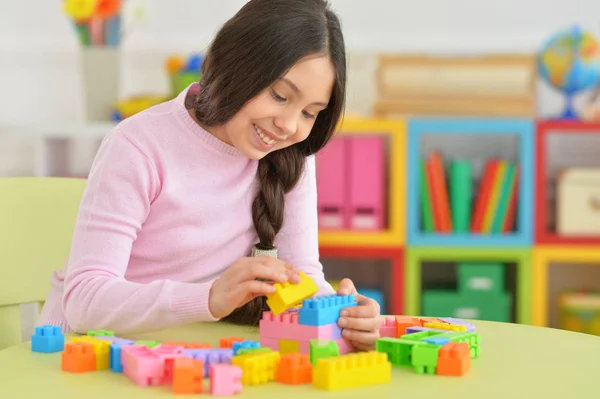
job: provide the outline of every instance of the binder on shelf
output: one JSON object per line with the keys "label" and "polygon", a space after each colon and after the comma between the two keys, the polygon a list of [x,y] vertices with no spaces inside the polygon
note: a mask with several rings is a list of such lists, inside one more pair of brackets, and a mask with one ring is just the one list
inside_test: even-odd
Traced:
{"label": "binder on shelf", "polygon": [[348,162],[347,137],[334,137],[323,150],[318,153],[316,157],[317,190],[318,194],[317,200],[319,224],[319,228],[326,230],[331,229],[335,230],[348,228],[348,207],[347,203],[348,181],[347,164]]}
{"label": "binder on shelf", "polygon": [[354,136],[348,138],[350,187],[350,228],[354,230],[382,230],[386,227],[384,221],[385,205],[385,186],[386,182],[385,169],[385,145],[384,138],[380,136]]}

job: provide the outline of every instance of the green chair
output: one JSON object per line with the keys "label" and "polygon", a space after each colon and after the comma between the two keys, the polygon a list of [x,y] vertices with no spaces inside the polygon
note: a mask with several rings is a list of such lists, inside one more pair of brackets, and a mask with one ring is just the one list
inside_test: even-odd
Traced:
{"label": "green chair", "polygon": [[0,178],[0,349],[22,343],[21,305],[31,303],[43,303],[49,293],[51,276],[54,271],[63,268],[69,252],[76,217],[87,180],[74,178],[34,177]]}

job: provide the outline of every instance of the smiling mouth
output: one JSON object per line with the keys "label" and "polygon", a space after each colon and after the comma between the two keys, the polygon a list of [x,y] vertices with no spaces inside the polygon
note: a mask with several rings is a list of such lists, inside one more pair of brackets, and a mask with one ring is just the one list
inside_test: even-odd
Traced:
{"label": "smiling mouth", "polygon": [[277,140],[277,139],[267,134],[261,129],[257,125],[253,125],[255,131],[260,138],[265,144],[270,146],[274,144]]}

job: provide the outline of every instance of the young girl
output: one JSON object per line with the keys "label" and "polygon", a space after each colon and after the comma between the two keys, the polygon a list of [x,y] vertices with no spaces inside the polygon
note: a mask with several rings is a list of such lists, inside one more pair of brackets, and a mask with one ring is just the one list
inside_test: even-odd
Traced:
{"label": "young girl", "polygon": [[[124,120],[103,141],[92,166],[75,227],[70,254],[65,270],[53,274],[53,290],[43,309],[40,324],[60,325],[65,332],[107,329],[122,334],[162,329],[186,323],[226,320],[236,323],[256,325],[266,307],[265,296],[273,291],[272,281],[297,283],[299,270],[314,278],[322,295],[335,293],[325,279],[319,259],[314,155],[328,143],[343,111],[346,79],[346,57],[340,21],[323,0],[251,0],[220,29],[205,57],[201,81],[185,90],[176,98]],[[379,307],[374,300],[357,295],[359,305],[344,312],[339,322],[346,336],[359,350],[373,349],[379,334]],[[351,280],[342,280],[338,294],[357,293]]]}

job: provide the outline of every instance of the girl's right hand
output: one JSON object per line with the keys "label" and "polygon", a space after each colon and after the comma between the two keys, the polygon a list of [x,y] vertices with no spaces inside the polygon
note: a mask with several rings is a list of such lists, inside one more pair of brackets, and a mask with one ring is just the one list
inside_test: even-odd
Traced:
{"label": "girl's right hand", "polygon": [[244,257],[232,264],[212,285],[209,296],[209,310],[214,317],[220,319],[225,317],[235,310],[259,296],[264,296],[276,292],[272,284],[277,282],[282,283],[288,281],[292,283],[300,283],[300,278],[296,270],[290,265],[274,257],[264,256],[266,257]]}

